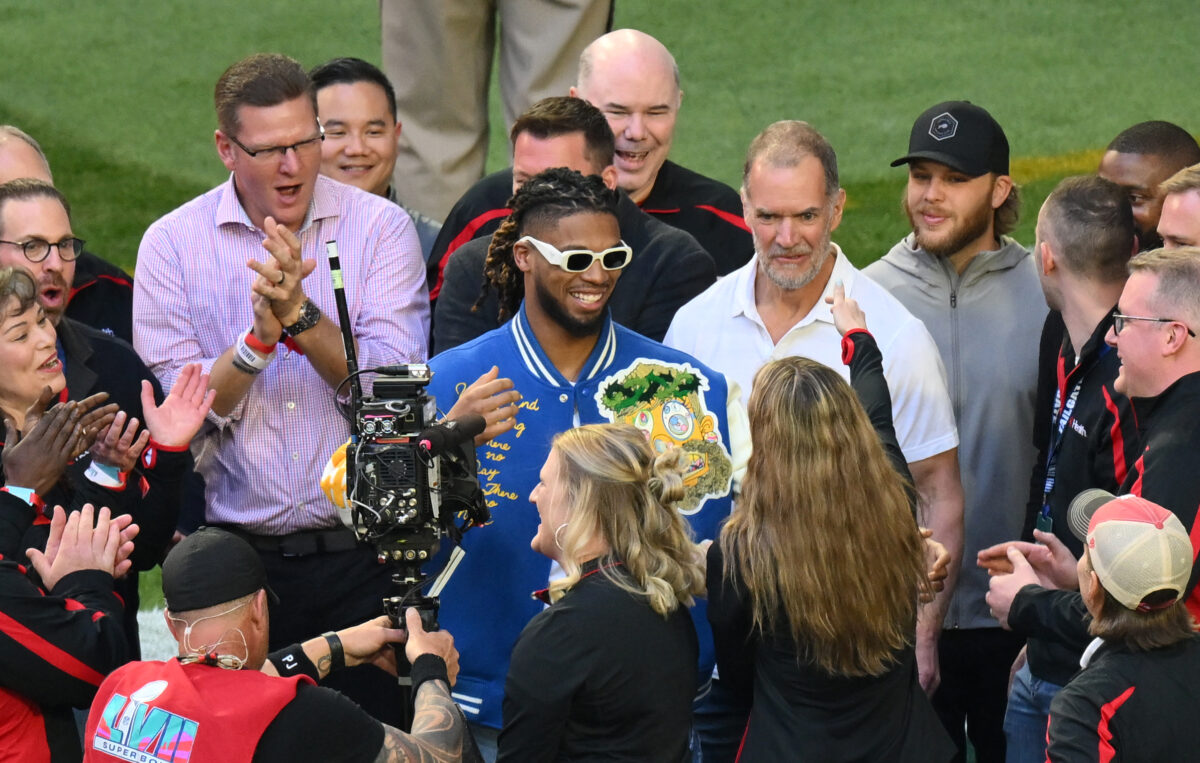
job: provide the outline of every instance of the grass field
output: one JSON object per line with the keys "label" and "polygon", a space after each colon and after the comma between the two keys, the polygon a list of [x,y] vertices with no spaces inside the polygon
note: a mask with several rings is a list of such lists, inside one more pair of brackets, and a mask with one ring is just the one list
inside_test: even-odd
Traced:
{"label": "grass field", "polygon": [[[1027,213],[1017,236],[1029,243],[1035,207],[1061,176],[1094,169],[1099,150],[1121,129],[1143,119],[1162,118],[1196,129],[1200,116],[1194,81],[1200,56],[1188,34],[1200,16],[1195,3],[1173,0],[1137,5],[1111,0],[910,2],[750,0],[738,4],[684,0],[617,0],[616,25],[640,28],[661,38],[677,55],[686,95],[673,158],[736,185],[745,144],[766,124],[780,118],[804,118],[826,134],[838,151],[850,207],[836,238],[860,265],[876,258],[905,231],[897,204],[904,172],[886,165],[904,150],[910,123],[924,108],[940,100],[965,97],[987,107],[1005,127],[1014,151],[1014,178],[1026,188]],[[140,234],[154,218],[220,181],[225,174],[213,151],[211,87],[225,66],[248,52],[278,49],[309,65],[344,53],[380,61],[377,0],[348,0],[335,6],[314,0],[210,0],[198,4],[152,0],[0,0],[5,55],[0,57],[0,121],[21,125],[44,143],[58,179],[76,208],[77,230],[98,251],[132,270]],[[507,163],[507,146],[499,129],[491,143],[490,168]]]}

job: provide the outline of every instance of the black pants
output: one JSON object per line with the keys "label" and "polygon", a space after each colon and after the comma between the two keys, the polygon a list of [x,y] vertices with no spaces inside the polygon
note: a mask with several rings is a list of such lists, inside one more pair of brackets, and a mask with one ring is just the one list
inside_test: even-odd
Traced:
{"label": "black pants", "polygon": [[1007,701],[1007,684],[1012,663],[1024,643],[1024,639],[1000,628],[948,629],[942,632],[939,642],[940,686],[931,699],[934,709],[958,748],[955,763],[966,761],[966,738],[970,739],[978,763],[1003,763],[1005,756],[1005,739],[1003,723]]}
{"label": "black pants", "polygon": [[[270,607],[270,649],[275,650],[332,631],[358,624],[383,614],[382,599],[390,593],[390,568],[378,562],[374,551],[363,543],[350,551],[324,552],[288,558],[278,552],[259,549],[271,588],[279,596],[280,604]],[[407,688],[399,686],[395,677],[371,664],[342,669],[330,674],[321,684],[343,693],[380,721],[403,729],[410,699]]]}

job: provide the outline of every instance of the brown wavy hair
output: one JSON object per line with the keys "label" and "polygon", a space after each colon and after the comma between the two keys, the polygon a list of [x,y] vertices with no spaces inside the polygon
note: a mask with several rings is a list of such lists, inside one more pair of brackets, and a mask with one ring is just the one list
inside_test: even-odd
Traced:
{"label": "brown wavy hair", "polygon": [[893,664],[897,650],[914,641],[918,592],[926,585],[922,546],[900,475],[891,466],[863,408],[849,385],[833,370],[806,358],[791,357],[768,363],[756,375],[748,409],[753,449],[739,502],[721,533],[726,578],[745,587],[751,601],[754,627],[762,633],[791,638],[797,646],[797,660],[809,660],[835,676],[881,675]]}
{"label": "brown wavy hair", "polygon": [[688,524],[675,507],[685,494],[684,484],[685,454],[676,447],[657,455],[640,430],[628,424],[598,424],[573,428],[555,437],[553,447],[560,456],[568,504],[568,526],[561,539],[563,553],[560,563],[567,576],[550,584],[552,592],[572,588],[580,578],[579,551],[598,535],[606,541],[614,558],[623,562],[625,575],[605,567],[602,572],[622,589],[646,598],[654,611],[665,616],[680,606],[691,606],[694,595],[704,592],[704,575]]}

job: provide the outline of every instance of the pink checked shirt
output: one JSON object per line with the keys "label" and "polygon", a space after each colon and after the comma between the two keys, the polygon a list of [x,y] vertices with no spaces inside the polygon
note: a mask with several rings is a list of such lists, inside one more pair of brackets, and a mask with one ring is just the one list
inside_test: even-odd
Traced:
{"label": "pink checked shirt", "polygon": [[[271,535],[338,526],[337,512],[318,486],[319,477],[329,456],[348,437],[348,425],[336,410],[334,392],[304,358],[280,344],[275,360],[254,382],[247,395],[226,418],[213,415],[192,444],[198,468],[206,480],[207,521],[238,524],[255,533]],[[246,266],[246,260],[268,261],[263,232],[253,226],[239,202],[231,179],[154,222],[145,234],[138,253],[133,312],[135,348],[168,391],[185,363],[200,362],[206,371],[252,324],[251,285],[256,274]],[[299,233],[303,257],[317,259],[317,269],[304,281],[304,290],[329,320],[338,321],[325,246],[326,240],[337,240],[360,368],[426,360],[430,316],[421,251],[413,223],[398,205],[319,175],[309,212]]]}

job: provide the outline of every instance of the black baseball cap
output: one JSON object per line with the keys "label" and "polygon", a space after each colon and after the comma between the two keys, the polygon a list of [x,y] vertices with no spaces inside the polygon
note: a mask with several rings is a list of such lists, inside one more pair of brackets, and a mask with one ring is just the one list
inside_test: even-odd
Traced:
{"label": "black baseball cap", "polygon": [[948,101],[936,105],[923,112],[913,125],[907,154],[891,163],[893,167],[923,159],[941,163],[974,178],[990,172],[1002,175],[1009,175],[1009,144],[1002,128],[986,110],[967,101]]}
{"label": "black baseball cap", "polygon": [[228,602],[265,588],[273,603],[278,603],[278,597],[269,589],[264,566],[257,552],[242,538],[226,530],[213,527],[201,527],[178,543],[169,553],[162,565],[162,587],[167,608],[174,612],[186,612],[205,608]]}

